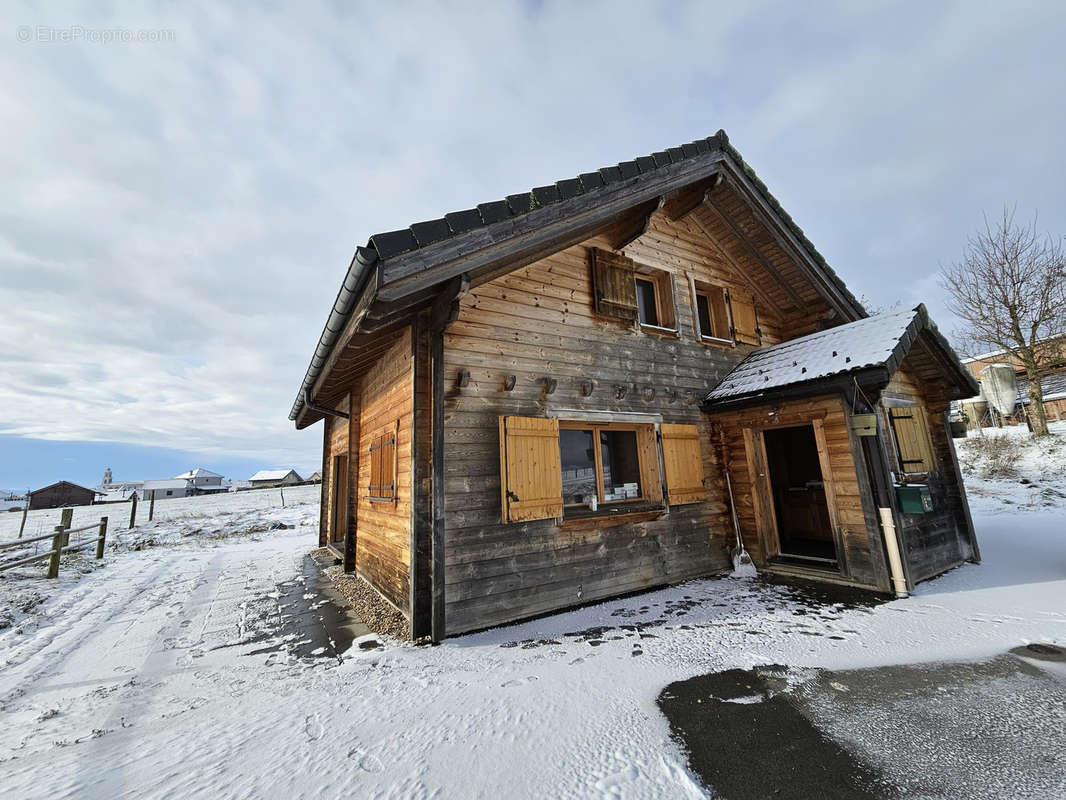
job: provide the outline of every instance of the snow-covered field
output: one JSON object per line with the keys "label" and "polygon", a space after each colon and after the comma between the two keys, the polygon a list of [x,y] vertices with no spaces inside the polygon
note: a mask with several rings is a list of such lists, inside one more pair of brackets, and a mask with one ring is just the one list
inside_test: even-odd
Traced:
{"label": "snow-covered field", "polygon": [[[281,597],[304,580],[304,555],[315,543],[317,488],[287,491],[288,509],[277,506],[278,494],[253,492],[157,504],[158,523],[120,532],[102,565],[72,563],[51,583],[31,568],[0,578],[0,604],[22,596],[28,605],[0,635],[0,787],[10,797],[695,797],[704,796],[654,701],[664,685],[702,673],[772,663],[841,669],[866,666],[983,658],[1031,641],[1066,643],[1066,507],[1019,501],[1028,487],[1013,480],[984,481],[972,504],[985,563],[965,566],[924,585],[909,599],[874,605],[817,604],[798,590],[756,580],[709,579],[423,647],[388,642],[380,649],[351,648],[343,657],[298,658],[289,651]],[[2,521],[0,540],[10,540],[8,520]]]}

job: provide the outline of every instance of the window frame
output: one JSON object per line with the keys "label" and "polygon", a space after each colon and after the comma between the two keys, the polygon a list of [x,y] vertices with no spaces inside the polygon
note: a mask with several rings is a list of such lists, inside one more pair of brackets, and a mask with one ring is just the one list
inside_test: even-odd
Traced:
{"label": "window frame", "polygon": [[[730,292],[727,287],[720,285],[697,280],[690,273],[688,277],[692,310],[692,326],[695,339],[705,345],[735,347],[737,343],[733,334],[733,323],[730,302]],[[708,302],[708,313],[711,319],[712,329],[715,325],[714,306],[710,293],[720,293],[725,318],[721,321],[724,325],[724,332],[727,336],[716,336],[704,334],[699,318],[699,297],[703,296]]]}
{"label": "window frame", "polygon": [[[654,433],[654,425],[650,423],[602,423],[583,420],[567,420],[559,419],[560,439],[563,430],[591,431],[593,440],[593,456],[598,506],[612,506],[630,503],[645,503],[655,502],[649,495],[647,483],[648,467],[641,446],[641,434]],[[611,500],[605,500],[603,464],[600,437],[602,431],[630,431],[635,435],[640,488],[640,497]],[[585,507],[583,503],[568,503],[564,494],[563,501],[564,514],[566,509],[575,509]]]}
{"label": "window frame", "polygon": [[[636,324],[640,330],[660,335],[679,336],[679,328],[674,297],[672,273],[664,270],[637,264],[633,274],[634,291],[637,307]],[[645,323],[640,317],[640,295],[638,281],[649,283],[652,287],[658,324]]]}
{"label": "window frame", "polygon": [[[372,437],[368,453],[369,465],[368,498],[371,503],[396,504],[398,494],[398,450],[397,446],[399,421],[385,427]],[[390,465],[391,483],[385,485],[382,470],[386,463]],[[392,494],[382,494],[381,489],[388,489]],[[375,495],[375,489],[380,491]]]}

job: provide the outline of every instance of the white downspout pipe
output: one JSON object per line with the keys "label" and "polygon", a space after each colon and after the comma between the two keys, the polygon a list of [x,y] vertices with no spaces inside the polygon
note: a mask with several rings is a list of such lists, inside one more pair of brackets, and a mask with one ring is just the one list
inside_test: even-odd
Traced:
{"label": "white downspout pipe", "polygon": [[884,539],[889,561],[892,584],[897,598],[905,598],[909,596],[894,521],[893,514],[891,508],[879,508]]}

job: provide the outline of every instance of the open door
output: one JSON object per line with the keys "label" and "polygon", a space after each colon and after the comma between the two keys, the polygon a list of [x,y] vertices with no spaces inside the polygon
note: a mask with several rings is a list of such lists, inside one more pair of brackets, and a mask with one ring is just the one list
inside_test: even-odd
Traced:
{"label": "open door", "polygon": [[808,425],[768,429],[764,431],[767,471],[776,525],[780,558],[813,566],[837,567],[838,556],[834,531],[814,426]]}
{"label": "open door", "polygon": [[330,529],[330,542],[342,549],[347,527],[348,505],[348,456],[335,456],[333,460],[331,498]]}

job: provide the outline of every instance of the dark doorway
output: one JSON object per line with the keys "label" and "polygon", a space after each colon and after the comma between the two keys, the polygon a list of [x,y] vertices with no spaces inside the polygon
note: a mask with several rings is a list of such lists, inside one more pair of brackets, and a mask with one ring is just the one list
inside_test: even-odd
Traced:
{"label": "dark doorway", "polygon": [[836,566],[837,555],[813,426],[801,426],[766,430],[764,435],[770,483],[775,511],[781,559],[800,561],[814,565]]}

